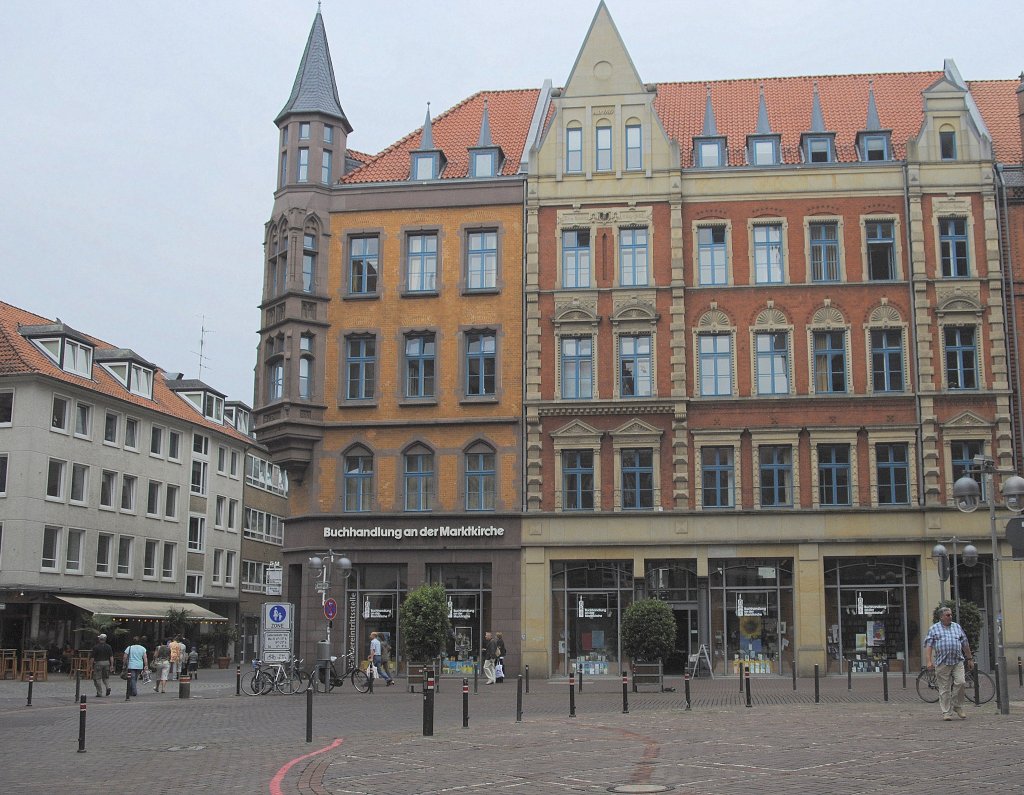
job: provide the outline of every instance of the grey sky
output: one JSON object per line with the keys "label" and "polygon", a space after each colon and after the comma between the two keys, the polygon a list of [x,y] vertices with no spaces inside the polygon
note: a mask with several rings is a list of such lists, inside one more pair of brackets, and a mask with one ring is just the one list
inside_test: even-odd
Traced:
{"label": "grey sky", "polygon": [[[271,209],[276,155],[275,116],[287,98],[316,8],[316,0],[192,0],[117,2],[62,0],[5,0],[0,17],[3,51],[0,57],[0,237],[3,243],[0,298],[134,350],[169,371],[197,377],[200,327],[207,326],[203,379],[233,398],[251,402],[262,266],[262,229]],[[608,7],[645,82],[767,76],[937,70],[952,56],[966,80],[1015,78],[1024,67],[1019,33],[1024,29],[1024,2],[816,2],[812,0],[718,4],[648,0],[609,0]],[[324,0],[323,13],[343,106],[354,128],[349,145],[373,153],[420,125],[428,99],[435,115],[479,89],[536,88],[546,78],[563,85],[597,6],[596,0],[519,0],[512,2]]]}

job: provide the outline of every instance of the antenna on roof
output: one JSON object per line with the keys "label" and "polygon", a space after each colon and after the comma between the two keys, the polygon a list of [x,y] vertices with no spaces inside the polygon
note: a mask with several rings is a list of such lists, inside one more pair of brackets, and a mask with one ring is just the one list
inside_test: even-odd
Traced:
{"label": "antenna on roof", "polygon": [[192,353],[196,354],[198,358],[198,379],[202,381],[202,374],[204,362],[207,358],[204,353],[205,341],[205,337],[208,333],[212,333],[213,330],[205,327],[205,315],[201,315],[202,322],[201,327],[201,334],[199,350],[198,352],[193,351]]}

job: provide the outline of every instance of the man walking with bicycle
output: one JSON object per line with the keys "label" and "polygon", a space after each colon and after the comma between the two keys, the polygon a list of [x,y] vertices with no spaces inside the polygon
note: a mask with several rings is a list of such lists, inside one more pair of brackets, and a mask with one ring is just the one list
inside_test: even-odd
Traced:
{"label": "man walking with bicycle", "polygon": [[941,607],[939,613],[939,621],[931,626],[924,642],[926,666],[929,670],[934,670],[939,690],[939,702],[944,721],[952,721],[954,712],[962,721],[967,717],[963,709],[965,698],[965,663],[973,668],[973,656],[967,636],[960,625],[953,621],[952,610],[948,607]]}

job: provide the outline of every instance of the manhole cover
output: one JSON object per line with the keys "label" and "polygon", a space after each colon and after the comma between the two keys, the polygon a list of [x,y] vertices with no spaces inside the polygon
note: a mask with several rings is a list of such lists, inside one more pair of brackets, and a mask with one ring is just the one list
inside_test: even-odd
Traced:
{"label": "manhole cover", "polygon": [[187,746],[172,746],[165,749],[168,751],[200,751],[205,749],[205,745],[189,745]]}
{"label": "manhole cover", "polygon": [[609,788],[608,791],[615,793],[659,793],[671,791],[672,787],[658,784],[620,784]]}

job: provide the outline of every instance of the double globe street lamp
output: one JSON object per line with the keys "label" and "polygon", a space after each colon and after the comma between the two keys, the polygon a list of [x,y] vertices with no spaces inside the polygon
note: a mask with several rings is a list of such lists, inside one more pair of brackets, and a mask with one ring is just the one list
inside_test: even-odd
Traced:
{"label": "double globe street lamp", "polygon": [[[936,543],[932,551],[932,557],[936,560],[940,585],[940,602],[944,600],[943,583],[949,580],[950,572],[949,555],[945,544],[949,543],[953,545],[952,562],[952,569],[953,579],[950,586],[950,598],[954,601],[955,609],[955,621],[960,624],[960,584],[958,574],[958,545],[962,540],[955,536],[943,542]],[[978,563],[979,555],[977,548],[972,544],[968,543],[963,549],[963,564],[969,568],[974,566]],[[954,598],[953,591],[954,587],[956,591]]]}
{"label": "double globe street lamp", "polygon": [[[330,579],[332,569],[336,566],[345,581],[350,576],[353,564],[349,558],[342,553],[336,552],[332,549],[308,558],[310,567],[317,573],[314,582],[314,589],[320,593],[322,609],[326,604],[331,584]],[[325,642],[329,651],[333,621],[329,618],[327,622]]]}
{"label": "double globe street lamp", "polygon": [[953,495],[957,508],[964,513],[974,512],[980,504],[982,492],[978,482],[971,474],[980,474],[983,480],[985,497],[988,505],[993,564],[992,598],[993,630],[996,645],[997,683],[998,706],[1001,714],[1009,714],[1008,681],[1003,628],[999,543],[996,521],[996,506],[994,484],[994,475],[999,474],[1010,475],[1003,482],[1001,490],[1006,508],[1015,513],[1024,512],[1024,480],[1012,470],[999,470],[991,457],[975,456],[966,474],[954,483]]}

